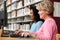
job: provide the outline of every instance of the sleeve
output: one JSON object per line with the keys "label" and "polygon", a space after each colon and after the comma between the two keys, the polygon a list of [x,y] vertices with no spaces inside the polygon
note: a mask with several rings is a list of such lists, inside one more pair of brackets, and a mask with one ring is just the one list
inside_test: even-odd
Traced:
{"label": "sleeve", "polygon": [[53,27],[52,29],[53,25],[53,22],[49,21],[47,22],[43,25],[44,27],[42,29],[35,33],[40,39],[41,40],[52,40],[52,34],[53,36],[52,31]]}
{"label": "sleeve", "polygon": [[35,23],[33,23],[30,30],[28,31],[31,32],[36,32],[36,27]]}
{"label": "sleeve", "polygon": [[43,23],[44,22],[40,21],[36,23],[36,31],[38,31],[39,30]]}

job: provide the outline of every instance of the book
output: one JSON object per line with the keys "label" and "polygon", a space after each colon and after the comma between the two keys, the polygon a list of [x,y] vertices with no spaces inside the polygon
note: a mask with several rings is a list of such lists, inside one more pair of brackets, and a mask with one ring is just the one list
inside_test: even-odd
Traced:
{"label": "book", "polygon": [[20,30],[25,31],[29,31],[30,27],[30,24],[22,24],[22,26],[20,26]]}
{"label": "book", "polygon": [[11,10],[11,6],[7,7],[7,12],[10,12]]}
{"label": "book", "polygon": [[24,0],[24,6],[26,6],[30,4],[30,0]]}
{"label": "book", "polygon": [[29,15],[30,13],[30,9],[26,7],[25,9],[24,7],[24,15]]}
{"label": "book", "polygon": [[21,8],[22,6],[22,1],[21,1],[17,3],[17,9]]}
{"label": "book", "polygon": [[17,0],[12,0],[12,3],[16,1],[19,1]]}
{"label": "book", "polygon": [[12,13],[8,13],[8,19],[12,17]]}
{"label": "book", "polygon": [[24,21],[28,21],[32,19],[28,16],[26,17],[24,17]]}
{"label": "book", "polygon": [[26,24],[23,24],[22,30],[26,30]]}
{"label": "book", "polygon": [[12,14],[12,18],[16,17],[17,13],[16,15],[16,11],[13,11]]}
{"label": "book", "polygon": [[12,4],[10,3],[11,1],[12,0],[7,0],[6,5],[7,3],[7,7],[9,4]]}
{"label": "book", "polygon": [[14,23],[13,28],[13,30],[17,30],[18,28],[16,23]]}
{"label": "book", "polygon": [[24,16],[23,11],[23,9],[21,9],[17,11],[17,17]]}
{"label": "book", "polygon": [[15,27],[13,25],[15,24],[11,23],[11,25],[10,30],[13,31],[13,27]]}
{"label": "book", "polygon": [[29,31],[30,27],[30,24],[26,24],[26,29],[24,30]]}
{"label": "book", "polygon": [[20,30],[23,30],[23,25],[20,25]]}
{"label": "book", "polygon": [[16,30],[20,29],[20,24],[16,24]]}
{"label": "book", "polygon": [[8,30],[12,29],[11,28],[11,24],[8,25]]}
{"label": "book", "polygon": [[18,4],[15,3],[11,5],[13,6],[12,7],[11,6],[12,10],[14,10],[18,7],[16,5]]}
{"label": "book", "polygon": [[35,0],[30,0],[31,3],[34,3]]}

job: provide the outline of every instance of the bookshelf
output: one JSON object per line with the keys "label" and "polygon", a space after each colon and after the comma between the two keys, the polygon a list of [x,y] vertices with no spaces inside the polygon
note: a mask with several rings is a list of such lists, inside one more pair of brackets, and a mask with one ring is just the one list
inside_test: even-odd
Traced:
{"label": "bookshelf", "polygon": [[29,31],[30,29],[30,24],[32,21],[29,15],[30,11],[31,10],[27,7],[33,4],[36,4],[41,2],[41,0],[7,0],[6,5],[7,3],[6,7],[7,6],[8,20],[8,28],[5,27],[4,30],[8,30],[13,31],[19,29],[25,31]]}

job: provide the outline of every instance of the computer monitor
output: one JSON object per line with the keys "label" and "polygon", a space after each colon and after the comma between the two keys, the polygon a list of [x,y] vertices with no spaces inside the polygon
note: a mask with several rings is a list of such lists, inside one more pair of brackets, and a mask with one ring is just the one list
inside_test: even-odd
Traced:
{"label": "computer monitor", "polygon": [[4,2],[0,4],[1,7],[2,4],[2,10],[0,7],[0,29],[1,27],[1,26],[6,27],[8,25],[7,20],[7,12],[6,1],[4,1]]}

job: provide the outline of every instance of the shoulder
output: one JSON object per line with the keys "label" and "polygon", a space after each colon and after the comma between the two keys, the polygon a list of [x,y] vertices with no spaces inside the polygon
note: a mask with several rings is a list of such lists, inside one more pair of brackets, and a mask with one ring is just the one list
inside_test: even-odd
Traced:
{"label": "shoulder", "polygon": [[42,24],[43,22],[44,21],[39,21],[35,24]]}
{"label": "shoulder", "polygon": [[56,26],[56,23],[54,19],[52,18],[49,19],[44,22],[45,27],[46,26]]}
{"label": "shoulder", "polygon": [[40,26],[44,23],[42,21],[38,21],[36,24],[36,25]]}
{"label": "shoulder", "polygon": [[51,18],[45,22],[50,23],[52,23],[50,24],[56,23],[54,19],[52,18]]}

